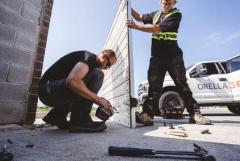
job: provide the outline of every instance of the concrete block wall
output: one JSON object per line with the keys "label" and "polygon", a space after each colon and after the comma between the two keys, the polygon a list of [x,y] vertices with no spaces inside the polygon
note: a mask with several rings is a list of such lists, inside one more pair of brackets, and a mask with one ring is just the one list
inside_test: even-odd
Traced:
{"label": "concrete block wall", "polygon": [[33,123],[35,119],[38,93],[37,92],[38,83],[40,79],[41,75],[47,38],[50,19],[52,10],[53,0],[0,0],[0,124],[17,123]]}

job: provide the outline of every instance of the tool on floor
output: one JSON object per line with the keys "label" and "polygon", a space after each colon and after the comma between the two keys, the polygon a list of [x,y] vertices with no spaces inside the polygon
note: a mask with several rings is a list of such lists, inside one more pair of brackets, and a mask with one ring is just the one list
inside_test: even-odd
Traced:
{"label": "tool on floor", "polygon": [[169,132],[165,132],[165,134],[170,135],[182,137],[188,137],[188,134],[186,132],[182,131],[167,131]]}
{"label": "tool on floor", "polygon": [[12,154],[8,152],[6,152],[6,149],[7,147],[5,143],[2,150],[2,152],[0,152],[0,161],[12,161],[13,159],[13,154]]}
{"label": "tool on floor", "polygon": [[212,155],[208,154],[208,151],[202,147],[196,144],[192,144],[194,145],[194,151],[163,151],[151,149],[134,148],[128,147],[120,147],[110,146],[108,150],[109,155],[118,156],[132,156],[136,157],[147,156],[153,156],[159,154],[169,155],[186,156],[194,156],[198,157],[203,161],[216,161],[215,157]]}
{"label": "tool on floor", "polygon": [[212,133],[208,130],[210,129],[205,129],[207,130],[203,130],[202,129],[201,134],[210,134]]}
{"label": "tool on floor", "polygon": [[170,129],[176,129],[173,127],[173,123],[171,122],[165,122],[164,120],[164,126],[167,126],[168,124],[169,128]]}
{"label": "tool on floor", "polygon": [[186,129],[182,126],[178,126],[178,130],[179,129],[183,131],[186,131]]}

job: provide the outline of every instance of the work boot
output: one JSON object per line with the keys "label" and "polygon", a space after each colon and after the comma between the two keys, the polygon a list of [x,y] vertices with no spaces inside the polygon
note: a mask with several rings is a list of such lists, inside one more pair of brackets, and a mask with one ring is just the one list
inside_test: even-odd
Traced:
{"label": "work boot", "polygon": [[59,129],[64,130],[69,129],[69,123],[66,118],[66,117],[58,115],[53,108],[42,120],[48,124],[52,125],[56,125]]}
{"label": "work boot", "polygon": [[107,127],[104,121],[93,121],[90,115],[86,115],[84,118],[84,120],[79,120],[79,122],[75,122],[71,121],[73,122],[70,121],[70,125],[69,132],[82,132],[89,133],[100,132],[104,131]]}
{"label": "work boot", "polygon": [[93,122],[78,124],[80,125],[70,125],[69,132],[78,132],[91,133],[100,132],[104,131],[107,127],[105,123],[103,122],[97,122],[93,121]]}
{"label": "work boot", "polygon": [[193,124],[206,125],[210,125],[211,124],[211,120],[207,118],[206,118],[202,115],[199,113],[195,113],[194,115],[189,117],[189,123]]}
{"label": "work boot", "polygon": [[142,124],[146,126],[152,126],[153,124],[153,118],[147,114],[148,113],[142,112],[143,113],[136,112],[136,122]]}

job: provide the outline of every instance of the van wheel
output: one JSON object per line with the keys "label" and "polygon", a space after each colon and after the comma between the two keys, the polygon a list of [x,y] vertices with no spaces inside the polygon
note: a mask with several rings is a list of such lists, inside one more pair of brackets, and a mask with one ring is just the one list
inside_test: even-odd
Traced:
{"label": "van wheel", "polygon": [[227,106],[227,107],[229,110],[231,112],[237,115],[240,115],[240,105],[235,105],[231,106]]}
{"label": "van wheel", "polygon": [[168,91],[164,93],[163,93],[160,98],[159,101],[159,109],[164,118],[182,118],[182,114],[184,110],[184,103],[179,94],[175,91]]}

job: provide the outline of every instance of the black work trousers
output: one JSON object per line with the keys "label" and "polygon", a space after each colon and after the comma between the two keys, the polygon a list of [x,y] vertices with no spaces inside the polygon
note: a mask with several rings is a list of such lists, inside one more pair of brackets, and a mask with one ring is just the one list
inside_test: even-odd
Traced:
{"label": "black work trousers", "polygon": [[146,100],[143,105],[143,111],[148,113],[149,115],[153,117],[156,110],[155,108],[158,108],[158,104],[161,93],[163,88],[163,84],[166,72],[168,71],[168,72],[172,78],[180,95],[183,100],[189,114],[193,116],[196,111],[199,111],[196,100],[192,97],[192,93],[187,83],[186,72],[186,70],[184,64],[182,53],[180,53],[180,54],[174,57],[168,57],[170,58],[164,57],[165,58],[155,57],[151,57],[150,62],[148,73],[148,77],[149,87],[148,96]]}
{"label": "black work trousers", "polygon": [[[68,88],[66,86],[66,79],[62,79],[58,80],[49,80],[45,83],[41,83],[39,86],[39,97],[40,99],[44,104],[53,108],[51,112],[55,114],[57,118],[61,118],[65,117],[66,118],[68,113],[71,112],[70,124],[73,125],[79,125],[91,121],[90,113],[92,108],[93,102],[81,96],[74,93]],[[103,72],[98,68],[95,68],[87,74],[83,80],[86,85],[88,89],[97,94],[102,85],[104,76]]]}

